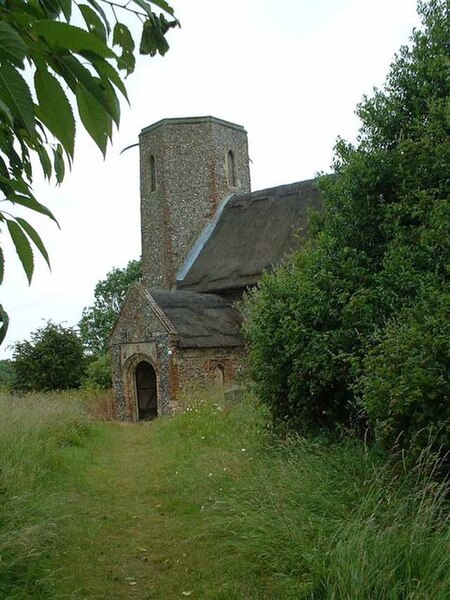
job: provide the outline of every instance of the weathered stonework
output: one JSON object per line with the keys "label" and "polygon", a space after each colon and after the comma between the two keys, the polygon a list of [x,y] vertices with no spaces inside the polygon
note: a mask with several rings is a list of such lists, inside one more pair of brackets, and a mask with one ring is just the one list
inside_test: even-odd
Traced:
{"label": "weathered stonework", "polygon": [[129,292],[120,317],[112,333],[110,342],[112,355],[113,377],[114,389],[118,407],[119,418],[126,420],[138,420],[136,400],[135,379],[135,368],[142,361],[149,363],[155,370],[157,381],[158,414],[166,414],[170,412],[170,373],[172,366],[173,355],[168,351],[177,343],[169,329],[163,325],[148,300],[136,285]]}
{"label": "weathered stonework", "polygon": [[[174,286],[177,272],[191,247],[206,224],[213,216],[221,200],[233,191],[250,191],[250,182],[247,135],[243,127],[212,117],[197,117],[182,119],[165,119],[146,128],[140,133],[142,258],[144,283],[150,288],[170,289]],[[233,159],[233,176],[230,178],[228,157],[231,151]]]}
{"label": "weathered stonework", "polygon": [[124,420],[146,419],[176,411],[182,392],[190,387],[211,384],[232,386],[242,369],[244,354],[240,329],[242,317],[233,305],[249,287],[256,285],[263,272],[280,264],[299,243],[298,231],[306,232],[308,209],[318,207],[320,199],[311,180],[250,193],[250,183],[247,135],[243,127],[210,116],[182,119],[165,119],[146,128],[140,133],[142,255],[143,281],[135,284],[129,291],[111,337],[113,380],[119,417]]}
{"label": "weathered stonework", "polygon": [[176,384],[172,390],[170,401],[171,412],[175,412],[178,408],[180,399],[187,390],[194,388],[204,387],[209,385],[228,386],[233,383],[242,370],[244,353],[241,347],[232,348],[178,349],[174,354],[174,367],[176,371]]}
{"label": "weathered stonework", "polygon": [[191,385],[206,385],[210,384],[227,385],[233,382],[241,371],[243,359],[243,349],[239,347],[233,348],[184,349],[179,349],[178,358],[178,379],[179,389],[184,390]]}
{"label": "weathered stonework", "polygon": [[175,328],[152,296],[152,292],[147,290],[142,284],[138,283],[133,286],[128,293],[120,316],[112,333],[110,342],[112,355],[114,389],[118,407],[119,418],[123,420],[139,420],[139,411],[137,395],[136,370],[138,365],[144,362],[152,367],[156,375],[157,415],[169,414],[176,410],[181,392],[191,386],[212,384],[227,385],[234,381],[241,367],[243,352],[240,346],[191,348],[181,345]]}

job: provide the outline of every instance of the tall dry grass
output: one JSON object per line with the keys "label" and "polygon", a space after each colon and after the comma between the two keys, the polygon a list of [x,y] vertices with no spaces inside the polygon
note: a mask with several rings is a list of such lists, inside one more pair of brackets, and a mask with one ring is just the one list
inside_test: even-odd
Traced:
{"label": "tall dry grass", "polygon": [[0,395],[0,598],[44,598],[46,585],[43,570],[45,558],[51,550],[57,529],[57,521],[61,517],[59,509],[59,491],[54,478],[60,474],[62,452],[64,448],[81,445],[91,432],[92,426],[87,416],[83,403],[76,394],[65,393],[61,394],[30,394],[24,397]]}

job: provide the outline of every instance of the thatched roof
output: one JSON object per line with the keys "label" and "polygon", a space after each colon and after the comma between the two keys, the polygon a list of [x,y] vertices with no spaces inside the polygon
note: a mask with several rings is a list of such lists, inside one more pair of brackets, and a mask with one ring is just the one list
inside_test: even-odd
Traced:
{"label": "thatched roof", "polygon": [[194,290],[200,292],[221,292],[237,289],[256,284],[263,271],[278,265],[298,247],[306,234],[307,226],[307,213],[309,208],[320,208],[321,203],[318,190],[314,187],[314,179],[249,193],[239,193],[229,196],[220,208],[214,221],[205,229],[180,270],[177,280],[177,288],[181,290]]}
{"label": "thatched roof", "polygon": [[240,326],[242,319],[237,310],[232,307],[231,303],[218,296],[211,294],[201,294],[189,291],[149,290],[150,295],[171,323],[178,337],[180,347],[193,348],[237,346],[243,345],[240,333]]}

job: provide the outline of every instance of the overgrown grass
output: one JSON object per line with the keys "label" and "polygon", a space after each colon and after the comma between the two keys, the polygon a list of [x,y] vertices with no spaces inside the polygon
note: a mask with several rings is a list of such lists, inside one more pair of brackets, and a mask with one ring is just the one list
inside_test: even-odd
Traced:
{"label": "overgrown grass", "polygon": [[6,395],[0,396],[0,598],[37,598],[47,588],[42,569],[42,561],[48,554],[58,536],[60,514],[59,507],[59,492],[54,480],[62,470],[62,453],[66,447],[82,445],[93,429],[87,418],[82,403],[72,394],[55,395],[30,394],[21,398]]}
{"label": "overgrown grass", "polygon": [[162,474],[169,506],[175,515],[183,507],[195,514],[184,542],[192,553],[192,539],[209,558],[209,574],[200,585],[199,598],[296,599],[422,598],[445,599],[450,597],[450,532],[446,502],[447,484],[437,484],[432,477],[432,457],[424,453],[422,462],[411,471],[399,469],[398,461],[386,461],[386,457],[354,440],[338,443],[293,437],[282,440],[272,437],[265,425],[266,421],[250,399],[235,407],[227,407],[218,399],[204,403],[195,403],[175,419],[161,422],[153,433],[152,446],[158,444],[175,470],[169,477]]}
{"label": "overgrown grass", "polygon": [[80,402],[49,399],[1,401],[0,445],[9,448],[9,459],[1,460],[6,502],[1,508],[0,599],[151,599],[169,600],[186,596],[203,600],[392,599],[446,599],[450,597],[450,569],[448,513],[448,486],[430,478],[429,455],[413,470],[396,467],[375,451],[351,440],[337,444],[327,440],[313,440],[291,437],[282,440],[273,437],[265,425],[265,417],[252,399],[228,406],[218,390],[203,397],[187,398],[182,414],[139,425],[88,424]]}

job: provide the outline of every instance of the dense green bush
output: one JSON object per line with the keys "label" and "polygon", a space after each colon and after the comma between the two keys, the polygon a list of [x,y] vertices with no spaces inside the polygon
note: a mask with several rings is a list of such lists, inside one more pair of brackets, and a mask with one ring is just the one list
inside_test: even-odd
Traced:
{"label": "dense green bush", "polygon": [[77,333],[73,328],[49,322],[43,327],[31,334],[31,339],[16,343],[13,354],[14,364],[14,375],[12,386],[13,390],[29,391],[66,390],[80,387],[85,369],[85,363],[82,343]]}
{"label": "dense green bush", "polygon": [[380,341],[365,359],[365,371],[360,383],[364,405],[379,440],[389,446],[411,444],[419,449],[427,446],[448,448],[450,436],[450,381],[448,375],[450,360],[450,323],[449,317],[450,296],[437,296],[404,311],[389,323],[382,332]]}
{"label": "dense green bush", "polygon": [[[448,338],[437,334],[444,326],[450,252],[450,216],[449,189],[450,155],[448,109],[450,86],[448,24],[445,0],[434,0],[418,4],[424,29],[413,33],[411,46],[402,48],[391,67],[384,90],[375,90],[372,98],[364,98],[357,111],[362,123],[356,146],[338,140],[334,164],[335,176],[318,178],[324,202],[324,212],[315,218],[314,237],[290,263],[273,274],[265,275],[258,289],[248,295],[245,304],[245,333],[249,348],[250,366],[260,398],[271,407],[275,418],[287,420],[303,430],[341,426],[365,429],[369,425],[383,443],[390,444],[404,431],[404,439],[412,439],[420,429],[434,425],[444,431],[448,423],[448,374],[442,369],[443,357],[448,350]],[[388,373],[382,367],[396,361],[401,363]],[[433,341],[424,335],[430,326],[435,333]],[[399,342],[396,336],[403,337],[408,351]]]}
{"label": "dense green bush", "polygon": [[14,366],[12,361],[8,359],[3,359],[5,360],[0,360],[0,390],[9,390],[13,379]]}
{"label": "dense green bush", "polygon": [[86,376],[83,382],[83,387],[89,390],[106,390],[112,388],[111,369],[111,361],[109,352],[93,358],[87,367],[86,372]]}

